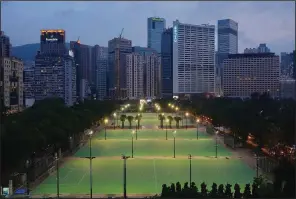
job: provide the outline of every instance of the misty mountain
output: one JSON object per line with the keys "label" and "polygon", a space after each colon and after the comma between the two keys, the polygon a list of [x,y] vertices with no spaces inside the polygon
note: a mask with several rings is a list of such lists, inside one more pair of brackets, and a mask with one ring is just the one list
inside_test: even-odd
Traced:
{"label": "misty mountain", "polygon": [[[27,44],[19,46],[16,46],[12,47],[12,56],[14,56],[20,58],[24,61],[34,61],[35,57],[35,56],[40,48],[40,43],[35,43],[31,44]],[[70,44],[68,43],[66,43],[66,47],[69,49]]]}

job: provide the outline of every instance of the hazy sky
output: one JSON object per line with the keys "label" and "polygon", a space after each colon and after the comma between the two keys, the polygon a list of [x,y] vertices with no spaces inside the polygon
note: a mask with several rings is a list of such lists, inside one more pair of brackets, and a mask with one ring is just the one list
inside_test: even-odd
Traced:
{"label": "hazy sky", "polygon": [[192,2],[117,2],[113,1],[105,2],[5,2],[2,6],[1,11],[1,29],[11,38],[11,42],[13,46],[39,42],[40,29],[62,29],[66,30],[66,41],[75,40],[80,36],[81,43],[92,45],[96,44],[107,46],[108,40],[118,36],[124,27],[123,36],[128,39],[132,39],[132,45],[147,46],[147,17],[159,16],[166,19],[167,26],[172,26],[172,22],[178,18],[180,22],[194,24],[201,24],[208,23],[216,25],[218,19],[230,18],[238,22],[239,26],[239,51],[241,52],[246,48],[257,47],[259,43],[266,43],[271,50],[277,53],[286,51],[289,52],[295,49],[295,3],[293,2]]}

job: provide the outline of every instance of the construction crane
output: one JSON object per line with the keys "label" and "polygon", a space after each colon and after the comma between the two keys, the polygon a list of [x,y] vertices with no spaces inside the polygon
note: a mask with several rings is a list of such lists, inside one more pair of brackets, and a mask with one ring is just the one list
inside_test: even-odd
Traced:
{"label": "construction crane", "polygon": [[115,92],[115,96],[118,100],[121,96],[120,79],[120,46],[122,35],[124,28],[122,28],[121,32],[117,40],[116,45],[116,85]]}

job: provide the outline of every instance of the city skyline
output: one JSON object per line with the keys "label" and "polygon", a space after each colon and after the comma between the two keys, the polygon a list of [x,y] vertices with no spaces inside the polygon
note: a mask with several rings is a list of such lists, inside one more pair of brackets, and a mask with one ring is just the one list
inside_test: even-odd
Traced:
{"label": "city skyline", "polygon": [[[22,45],[30,43],[38,43],[39,39],[40,30],[44,28],[63,28],[66,32],[66,41],[77,40],[78,36],[83,44],[107,46],[108,41],[114,37],[118,37],[122,28],[124,28],[123,36],[128,39],[132,40],[133,46],[147,46],[147,18],[155,16],[164,18],[166,21],[166,27],[172,27],[173,21],[177,19],[185,23],[199,25],[208,23],[216,26],[216,35],[217,33],[217,21],[221,19],[225,19],[229,18],[239,23],[238,35],[239,51],[241,54],[245,48],[253,48],[259,45],[259,43],[266,43],[270,49],[278,54],[281,52],[291,52],[295,46],[295,7],[293,2],[185,2],[87,2],[6,2],[2,7],[2,29],[10,38],[13,46]],[[43,10],[39,7],[45,7],[48,9]],[[217,51],[217,36],[215,46]],[[273,15],[276,11],[277,15]],[[146,9],[150,7],[153,9]]]}

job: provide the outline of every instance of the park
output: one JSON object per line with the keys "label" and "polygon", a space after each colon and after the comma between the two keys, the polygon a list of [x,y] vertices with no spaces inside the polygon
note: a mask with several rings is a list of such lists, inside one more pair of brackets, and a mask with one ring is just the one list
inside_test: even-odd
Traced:
{"label": "park", "polygon": [[[90,193],[90,186],[94,196],[103,196],[122,195],[124,187],[124,161],[121,156],[129,157],[126,160],[126,188],[128,196],[140,196],[161,194],[162,184],[168,184],[179,181],[182,184],[191,180],[200,185],[203,181],[210,186],[214,182],[218,184],[239,184],[242,188],[246,183],[251,183],[256,174],[254,170],[247,165],[236,155],[224,145],[222,141],[217,139],[217,136],[207,134],[203,125],[196,126],[191,120],[182,121],[184,126],[189,124],[190,128],[177,128],[172,124],[170,129],[166,123],[161,129],[159,126],[160,122],[157,113],[142,113],[141,124],[139,129],[135,125],[130,127],[127,120],[124,129],[121,129],[121,121],[117,121],[114,118],[105,123],[108,128],[104,128],[97,132],[93,132],[91,139],[72,156],[64,158],[64,162],[59,167],[58,172],[54,172],[40,184],[33,189],[32,195],[39,196],[48,195],[57,196],[57,177],[59,180],[59,193],[61,196],[74,195],[85,195]],[[136,113],[123,113],[126,115],[136,115]],[[171,113],[163,113],[165,117]],[[90,156],[92,164],[90,170]]]}

